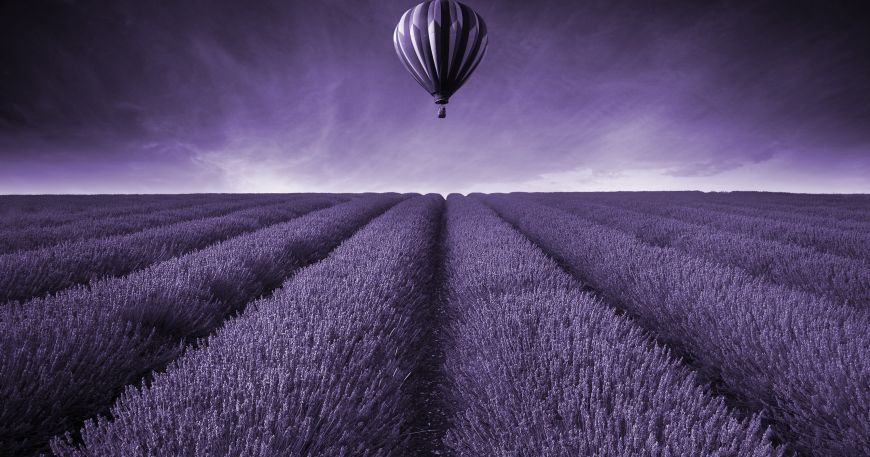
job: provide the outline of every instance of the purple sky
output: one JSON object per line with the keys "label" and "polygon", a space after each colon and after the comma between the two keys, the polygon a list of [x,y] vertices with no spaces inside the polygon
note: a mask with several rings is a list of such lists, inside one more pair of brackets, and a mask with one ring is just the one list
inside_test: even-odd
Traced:
{"label": "purple sky", "polygon": [[774,190],[812,192],[870,192],[870,34],[855,2],[672,2],[467,0],[489,25],[489,53],[466,85],[450,100],[447,119],[439,120],[432,100],[405,71],[393,52],[392,31],[399,18],[416,1],[344,0],[254,2],[222,1],[146,2],[125,0],[100,2],[12,1],[0,8],[0,193],[55,193],[263,191],[382,191],[455,192],[529,190]]}

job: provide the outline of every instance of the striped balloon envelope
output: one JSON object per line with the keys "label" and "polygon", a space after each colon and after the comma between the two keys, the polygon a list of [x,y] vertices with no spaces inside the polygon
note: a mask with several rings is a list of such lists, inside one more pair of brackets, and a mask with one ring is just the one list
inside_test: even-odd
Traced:
{"label": "striped balloon envelope", "polygon": [[484,21],[478,14],[465,4],[452,0],[426,0],[403,14],[394,32],[393,38],[395,49],[401,61],[417,82],[435,98],[435,103],[440,105],[439,114],[440,119],[446,117],[446,110],[444,106],[452,95],[461,87],[482,60],[487,48],[487,29]]}

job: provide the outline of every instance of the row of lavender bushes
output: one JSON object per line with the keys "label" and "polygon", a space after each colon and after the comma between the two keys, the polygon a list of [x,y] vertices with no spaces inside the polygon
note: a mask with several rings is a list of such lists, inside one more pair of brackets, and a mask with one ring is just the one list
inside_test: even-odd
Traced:
{"label": "row of lavender bushes", "polygon": [[847,230],[865,230],[870,223],[870,198],[862,196],[855,196],[851,205],[834,201],[821,206],[814,206],[808,196],[793,194],[788,200],[778,204],[763,201],[763,193],[731,193],[675,192],[606,192],[554,193],[550,194],[575,198],[586,197],[589,202],[634,204],[635,208],[643,208],[646,203],[653,202],[659,206],[666,205],[676,208],[686,208],[712,210],[722,213],[800,224],[813,224],[817,226]]}
{"label": "row of lavender bushes", "polygon": [[336,201],[329,197],[313,196],[236,211],[225,215],[178,223],[126,235],[66,242],[58,245],[30,251],[24,251],[0,256],[0,302],[28,299],[59,291],[77,284],[84,284],[107,277],[121,276],[182,254],[206,247],[216,242],[270,225],[286,221],[311,211],[333,205]]}
{"label": "row of lavender bushes", "polygon": [[825,224],[805,222],[791,222],[760,217],[725,213],[684,206],[660,205],[661,201],[667,203],[672,197],[662,194],[638,197],[619,194],[610,195],[600,194],[574,194],[571,198],[599,200],[643,211],[652,211],[691,223],[701,224],[716,229],[784,243],[790,243],[827,253],[849,257],[870,263],[870,230],[845,230],[829,227]]}
{"label": "row of lavender bushes", "polygon": [[[752,217],[757,217],[800,224],[808,224],[845,230],[864,231],[870,228],[870,212],[866,212],[867,214],[844,210],[840,208],[821,208],[812,210],[802,209],[788,209],[779,207],[746,205],[747,204],[726,204],[708,201],[704,199],[699,199],[694,201],[686,202],[684,206]],[[667,198],[659,198],[657,203],[669,202]]]}
{"label": "row of lavender bushes", "polygon": [[88,421],[83,430],[81,448],[55,439],[51,447],[58,456],[186,455],[193,456],[245,455],[249,457],[287,455],[360,456],[413,455],[415,409],[421,393],[415,378],[424,362],[425,328],[431,314],[432,257],[443,199],[438,196],[424,196],[405,201],[378,218],[336,249],[327,259],[306,268],[268,298],[252,304],[246,311],[161,373],[145,388],[129,388],[113,407],[110,420]]}
{"label": "row of lavender bushes", "polygon": [[585,219],[626,232],[656,246],[671,247],[694,257],[707,258],[726,264],[737,266],[752,275],[761,277],[776,283],[831,297],[835,301],[866,308],[870,306],[870,267],[863,262],[850,258],[823,253],[804,247],[714,229],[708,226],[685,222],[670,217],[657,215],[659,207],[656,202],[648,201],[644,211],[625,209],[591,203],[582,198],[544,196],[536,199],[550,206],[567,210]]}
{"label": "row of lavender bushes", "polygon": [[750,411],[758,411],[775,425],[778,435],[804,454],[818,456],[870,455],[870,354],[867,350],[870,345],[870,316],[866,309],[847,307],[816,296],[775,285],[721,264],[689,257],[670,248],[654,247],[618,230],[595,224],[561,210],[532,203],[526,196],[479,196],[594,289],[628,312],[666,344],[688,358],[705,378],[721,383],[721,388]]}
{"label": "row of lavender bushes", "polygon": [[827,194],[801,194],[785,193],[751,192],[702,193],[698,192],[689,193],[657,192],[661,195],[668,194],[693,194],[700,197],[705,201],[736,207],[744,207],[757,208],[765,210],[780,210],[803,214],[819,215],[827,218],[861,220],[870,223],[870,212],[868,208],[870,204],[870,196],[858,194],[849,195]]}
{"label": "row of lavender bushes", "polygon": [[[653,202],[659,205],[668,205],[676,207],[687,207],[760,218],[803,224],[814,224],[819,226],[838,228],[846,230],[865,230],[870,224],[870,198],[859,199],[855,208],[844,206],[840,203],[831,203],[825,206],[789,205],[785,206],[767,203],[754,198],[761,194],[755,193],[736,199],[732,198],[724,199],[716,193],[686,192],[614,192],[612,193],[582,193],[562,194],[575,197],[587,195],[593,200],[601,202],[637,202],[641,208],[645,202]],[[796,195],[791,198],[792,202],[799,203],[804,200],[804,196]]]}
{"label": "row of lavender bushes", "polygon": [[478,201],[455,195],[448,198],[444,293],[452,324],[445,360],[454,419],[445,439],[451,452],[455,456],[700,456],[761,456],[782,455],[761,432],[758,418],[738,420],[719,399],[706,394],[691,371],[679,363],[627,318],[615,315],[608,306],[581,289],[579,284],[530,242]]}
{"label": "row of lavender bushes", "polygon": [[17,227],[4,229],[0,229],[0,254],[33,249],[58,244],[65,241],[90,239],[131,233],[154,227],[163,226],[174,223],[224,215],[239,210],[283,202],[299,198],[298,196],[278,196],[270,195],[258,198],[230,199],[216,199],[190,207],[174,208],[95,219],[84,217],[64,224],[48,226],[37,224],[21,228]]}
{"label": "row of lavender bushes", "polygon": [[289,222],[272,226],[216,244],[208,248],[158,264],[124,278],[103,280],[86,287],[76,287],[46,298],[0,307],[0,404],[0,447],[13,455],[26,455],[44,448],[51,436],[78,428],[83,420],[105,411],[126,385],[133,383],[177,357],[186,343],[210,333],[228,316],[243,308],[250,301],[271,292],[300,267],[322,258],[338,244],[370,220],[404,198],[396,193],[357,199],[314,212]]}
{"label": "row of lavender bushes", "polygon": [[227,201],[231,200],[252,198],[252,195],[210,194],[192,194],[188,195],[53,195],[27,196],[0,196],[0,228],[26,228],[36,226],[54,226],[85,219],[96,220],[101,218],[139,214],[176,208],[188,208],[218,199]]}

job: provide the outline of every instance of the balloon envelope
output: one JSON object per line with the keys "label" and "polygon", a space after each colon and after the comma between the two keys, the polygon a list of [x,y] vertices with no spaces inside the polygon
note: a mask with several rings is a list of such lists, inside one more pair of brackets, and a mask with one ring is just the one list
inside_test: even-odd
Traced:
{"label": "balloon envelope", "polygon": [[[393,35],[394,45],[399,58],[417,82],[433,96],[437,104],[446,104],[451,96],[459,89],[479,64],[485,53],[488,43],[486,26],[482,18],[468,6],[453,0],[427,0],[405,12],[398,23]],[[443,111],[438,117],[443,117]]]}

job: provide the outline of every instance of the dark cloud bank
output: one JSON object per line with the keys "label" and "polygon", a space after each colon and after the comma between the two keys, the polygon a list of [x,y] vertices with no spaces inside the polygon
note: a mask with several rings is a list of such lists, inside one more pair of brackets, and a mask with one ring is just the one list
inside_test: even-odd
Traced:
{"label": "dark cloud bank", "polygon": [[12,1],[0,6],[0,192],[117,192],[363,190],[449,191],[635,189],[759,189],[822,192],[869,192],[870,184],[870,36],[859,2],[778,2],[466,1],[489,22],[490,52],[469,82],[451,101],[447,120],[435,120],[435,106],[397,61],[390,38],[397,19],[415,1],[346,0],[251,2],[220,1],[148,2],[122,0],[101,2]]}

